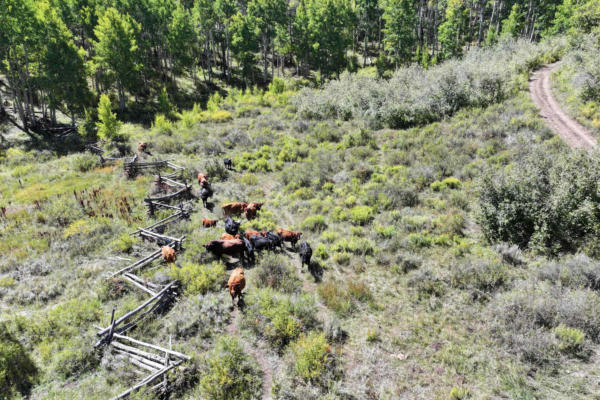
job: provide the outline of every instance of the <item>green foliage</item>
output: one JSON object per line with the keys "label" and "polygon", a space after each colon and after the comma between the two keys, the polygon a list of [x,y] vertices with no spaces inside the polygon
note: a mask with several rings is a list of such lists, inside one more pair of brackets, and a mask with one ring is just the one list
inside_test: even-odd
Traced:
{"label": "green foliage", "polygon": [[413,28],[416,16],[415,3],[408,0],[385,0],[383,8],[383,18],[385,22],[385,28],[384,28],[386,48],[396,62],[404,63],[410,60],[416,43],[416,33]]}
{"label": "green foliage", "polygon": [[133,247],[136,242],[135,238],[131,235],[126,233],[123,233],[116,242],[116,246],[115,246],[117,250],[125,253],[129,253],[132,251]]}
{"label": "green foliage", "polygon": [[300,337],[293,346],[293,351],[295,359],[294,368],[297,375],[301,378],[307,381],[318,381],[324,373],[330,366],[332,359],[331,348],[326,339],[324,333],[311,332],[309,335]]}
{"label": "green foliage", "polygon": [[79,154],[73,157],[72,162],[72,167],[77,171],[82,172],[86,172],[98,166],[98,156],[87,153],[82,153],[84,154]]}
{"label": "green foliage", "polygon": [[450,399],[455,400],[465,400],[471,397],[471,393],[469,389],[464,387],[461,387],[453,386],[450,392]]}
{"label": "green foliage", "polygon": [[4,322],[0,322],[0,400],[8,400],[20,396],[26,396],[37,379],[38,371],[33,361],[22,345],[13,336]]}
{"label": "green foliage", "polygon": [[290,296],[279,293],[270,288],[265,288],[253,291],[247,296],[248,309],[246,317],[247,321],[256,332],[262,335],[272,343],[277,349],[281,350],[290,342],[299,337],[302,332],[314,326],[316,322],[314,306],[313,302],[306,297],[300,296]]}
{"label": "green foliage", "polygon": [[261,388],[260,371],[255,362],[250,360],[237,338],[230,336],[223,336],[218,340],[212,353],[205,361],[206,366],[200,377],[200,385],[202,393],[202,398],[213,400],[250,400],[260,398]]}
{"label": "green foliage", "polygon": [[279,255],[272,254],[268,254],[260,258],[259,264],[257,269],[256,286],[259,287],[268,287],[287,293],[297,293],[301,287],[301,282],[295,272],[295,269],[291,266],[285,258]]}
{"label": "green foliage", "polygon": [[158,134],[169,135],[169,137],[172,133],[174,128],[173,124],[165,115],[161,114],[156,114],[152,128],[153,131]]}
{"label": "green foliage", "polygon": [[576,354],[580,353],[584,346],[585,334],[581,330],[574,328],[570,328],[562,324],[554,328],[554,332],[559,341],[559,350],[563,352],[578,355]]}
{"label": "green foliage", "polygon": [[515,165],[493,173],[488,173],[481,180],[479,186],[480,213],[478,217],[487,240],[513,243],[523,247],[529,246],[541,251],[555,254],[560,251],[576,250],[585,247],[592,249],[596,248],[595,237],[600,215],[593,204],[600,202],[597,185],[600,174],[600,165],[597,158],[581,154],[570,154],[551,158],[543,153],[535,153]]}
{"label": "green foliage", "polygon": [[104,94],[100,96],[98,107],[98,118],[99,120],[96,124],[98,137],[105,140],[110,140],[118,138],[121,124],[117,119],[116,114],[113,113],[110,99],[108,95]]}
{"label": "green foliage", "polygon": [[457,180],[459,179],[453,177],[449,177],[441,181],[434,181],[430,186],[433,191],[439,191],[447,189],[456,189],[460,188],[461,184],[460,180]]}
{"label": "green foliage", "polygon": [[346,283],[339,281],[329,280],[321,284],[318,288],[319,295],[327,306],[329,308],[341,316],[346,316],[350,313],[357,310],[359,304],[374,301],[371,292],[367,285],[362,282],[356,282],[352,280]]}
{"label": "green foliage", "polygon": [[173,105],[170,100],[165,86],[164,86],[158,96],[158,112],[165,116],[169,116],[173,115],[175,110]]}
{"label": "green foliage", "polygon": [[179,267],[172,265],[169,274],[172,278],[181,281],[186,293],[191,295],[198,294],[205,294],[211,291],[215,291],[223,287],[225,280],[225,268],[223,264],[219,263],[214,263],[210,265],[202,265],[188,262]]}
{"label": "green foliage", "polygon": [[502,31],[501,36],[506,37],[516,37],[520,35],[522,31],[524,22],[524,17],[522,13],[521,9],[518,3],[515,3],[512,7],[511,11],[508,18],[502,21]]}
{"label": "green foliage", "polygon": [[302,228],[307,229],[314,232],[318,232],[322,231],[327,228],[327,224],[324,216],[320,215],[311,215],[304,220],[301,225]]}
{"label": "green foliage", "polygon": [[356,206],[351,209],[349,218],[354,224],[361,225],[365,225],[373,219],[374,215],[374,211],[371,207],[363,205],[359,205],[361,206]]}

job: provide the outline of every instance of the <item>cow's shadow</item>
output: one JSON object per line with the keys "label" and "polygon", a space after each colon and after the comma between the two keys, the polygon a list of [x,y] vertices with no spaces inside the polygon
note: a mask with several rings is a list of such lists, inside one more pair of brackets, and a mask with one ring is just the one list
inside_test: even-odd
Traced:
{"label": "cow's shadow", "polygon": [[324,270],[320,263],[312,260],[308,266],[308,271],[313,277],[316,283],[322,282],[322,278]]}
{"label": "cow's shadow", "polygon": [[214,210],[215,204],[212,202],[207,201],[206,206],[205,208],[211,212],[215,211]]}

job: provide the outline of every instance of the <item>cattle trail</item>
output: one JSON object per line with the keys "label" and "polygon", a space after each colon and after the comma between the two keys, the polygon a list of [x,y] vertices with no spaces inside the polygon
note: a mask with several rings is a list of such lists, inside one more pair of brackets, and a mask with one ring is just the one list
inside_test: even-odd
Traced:
{"label": "cattle trail", "polygon": [[572,148],[578,148],[591,149],[597,146],[597,142],[590,132],[576,121],[569,117],[554,98],[552,94],[550,79],[551,73],[558,67],[559,63],[554,63],[541,68],[532,75],[530,81],[530,93],[533,101],[540,109],[540,114],[546,121],[549,126]]}
{"label": "cattle trail", "polygon": [[258,346],[253,346],[241,337],[239,333],[239,309],[237,306],[231,311],[230,321],[226,328],[227,334],[240,338],[245,352],[252,355],[262,371],[262,400],[271,400],[271,389],[273,377],[273,372],[271,367]]}

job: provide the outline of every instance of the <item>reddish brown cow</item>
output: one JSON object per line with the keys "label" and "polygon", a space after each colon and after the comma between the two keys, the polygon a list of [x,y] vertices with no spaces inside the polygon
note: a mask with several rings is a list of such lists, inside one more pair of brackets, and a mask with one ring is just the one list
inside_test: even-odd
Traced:
{"label": "reddish brown cow", "polygon": [[245,211],[245,215],[248,220],[254,219],[255,218],[257,213],[261,208],[263,204],[264,203],[258,203],[252,202],[254,203],[249,203],[246,207]]}
{"label": "reddish brown cow", "polygon": [[245,231],[245,235],[247,239],[251,239],[254,236],[266,236],[266,232],[260,232],[250,229],[249,229]]}
{"label": "reddish brown cow", "polygon": [[221,236],[221,240],[227,240],[240,239],[240,234],[232,235],[227,233],[223,233]]}
{"label": "reddish brown cow", "polygon": [[202,220],[203,227],[207,228],[216,226],[218,220],[214,219],[210,219],[204,218]]}
{"label": "reddish brown cow", "polygon": [[[235,306],[235,298],[242,299],[242,292],[245,287],[245,283],[244,270],[241,268],[235,268],[232,272],[229,278],[227,286],[229,291],[232,298],[232,302]],[[238,304],[239,306],[239,299]]]}
{"label": "reddish brown cow", "polygon": [[208,179],[208,177],[206,174],[198,173],[197,177],[198,183],[199,183],[201,187],[206,188],[210,186]]}
{"label": "reddish brown cow", "polygon": [[283,240],[291,243],[294,248],[296,243],[299,240],[302,234],[301,232],[297,232],[280,228],[278,229],[277,230],[277,234],[281,236]]}
{"label": "reddish brown cow", "polygon": [[222,205],[223,215],[227,216],[232,215],[241,215],[245,210],[248,205],[248,203],[244,202],[232,202],[234,203],[229,203]]}
{"label": "reddish brown cow", "polygon": [[139,142],[138,145],[138,151],[142,152],[146,152],[148,145],[148,143],[146,142]]}
{"label": "reddish brown cow", "polygon": [[174,262],[176,259],[176,253],[174,249],[172,247],[168,246],[163,246],[161,249],[162,257],[163,255],[164,260],[168,263]]}

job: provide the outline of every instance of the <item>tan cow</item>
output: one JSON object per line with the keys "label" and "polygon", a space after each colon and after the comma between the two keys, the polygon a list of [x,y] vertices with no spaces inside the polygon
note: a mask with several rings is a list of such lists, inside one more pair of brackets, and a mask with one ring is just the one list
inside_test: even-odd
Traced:
{"label": "tan cow", "polygon": [[167,263],[171,263],[175,261],[176,259],[176,252],[172,247],[168,246],[162,246],[161,251],[163,258]]}
{"label": "tan cow", "polygon": [[[232,272],[229,278],[227,286],[232,299],[232,302],[235,306],[235,298],[237,297],[242,300],[242,292],[245,287],[246,281],[245,283],[244,270],[241,268],[235,268]],[[238,304],[239,306],[239,299]]]}

